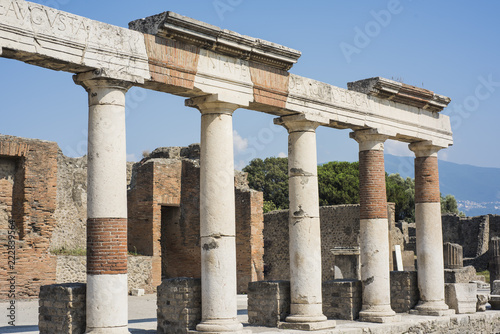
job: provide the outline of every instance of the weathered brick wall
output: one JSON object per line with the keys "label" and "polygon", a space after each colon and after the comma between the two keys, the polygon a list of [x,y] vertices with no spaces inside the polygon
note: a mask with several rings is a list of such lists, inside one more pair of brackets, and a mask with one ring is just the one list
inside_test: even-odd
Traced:
{"label": "weathered brick wall", "polygon": [[[17,260],[15,265],[16,277],[16,299],[29,298],[38,296],[40,286],[53,283],[55,279],[55,257],[49,253],[50,242],[56,223],[54,216],[56,204],[57,178],[57,161],[58,147],[56,143],[38,140],[26,139],[8,136],[0,136],[0,161],[11,161],[10,174],[0,185],[3,199],[5,198],[12,186],[12,202],[7,200],[3,206],[2,222],[0,224],[0,281],[5,282],[10,271],[8,267],[8,228],[5,218],[14,220],[17,230],[15,235]],[[8,285],[3,283],[0,287],[0,299],[7,299]],[[12,179],[12,161],[15,162],[15,172]]]}
{"label": "weathered brick wall", "polygon": [[184,160],[179,168],[180,173],[179,178],[179,197],[180,207],[163,207],[162,238],[162,276],[165,278],[182,277],[201,277],[200,227],[199,204],[199,184],[200,172],[199,167],[196,161],[188,160]]}
{"label": "weathered brick wall", "polygon": [[[153,281],[159,285],[160,278],[189,277],[201,278],[200,225],[200,188],[199,145],[192,145],[187,148],[174,147],[157,149],[135,166],[128,195],[129,229],[128,250],[153,256]],[[263,252],[262,229],[263,224],[262,207],[262,194],[251,190],[238,188],[236,192],[237,256],[238,278],[238,292],[245,292],[249,281],[263,279]],[[246,185],[246,177],[237,173],[235,183],[239,188]]]}
{"label": "weathered brick wall", "polygon": [[238,293],[246,293],[248,288],[248,283],[254,281],[260,281],[264,279],[264,266],[263,259],[264,251],[263,228],[263,193],[248,189],[237,189],[235,191],[236,215],[236,239],[237,261],[237,287]]}

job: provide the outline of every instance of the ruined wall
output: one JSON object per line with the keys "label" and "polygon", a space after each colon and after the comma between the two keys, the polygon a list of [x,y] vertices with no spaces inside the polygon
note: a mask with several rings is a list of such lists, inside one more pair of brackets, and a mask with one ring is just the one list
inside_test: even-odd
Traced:
{"label": "ruined wall", "polygon": [[[321,234],[322,262],[322,281],[328,281],[334,279],[334,255],[329,251],[335,247],[359,247],[359,205],[336,205],[334,206],[326,206],[320,207]],[[265,280],[289,280],[289,255],[288,214],[288,210],[272,211],[264,215],[264,250]],[[388,203],[388,212],[391,241],[391,245],[400,244],[403,250],[403,236],[400,230],[395,227],[393,217],[394,203]]]}
{"label": "ruined wall", "polygon": [[443,242],[457,243],[463,247],[463,258],[476,258],[486,253],[488,249],[488,243],[490,236],[490,227],[489,216],[465,217],[461,217],[451,214],[446,214],[442,216]]}
{"label": "ruined wall", "polygon": [[[322,280],[326,281],[334,279],[334,268],[333,263],[334,257],[329,250],[335,247],[355,247],[359,246],[359,205],[320,206],[321,235],[322,249]],[[289,259],[288,210],[281,210],[264,214],[264,252],[265,278],[268,280],[289,280]]]}
{"label": "ruined wall", "polygon": [[81,249],[86,248],[87,191],[87,156],[79,158],[72,158],[64,156],[60,150],[57,159],[58,168],[57,173],[57,184],[56,209],[54,215],[57,224],[54,231],[51,243],[51,249],[54,250],[63,248],[69,250],[80,248]]}
{"label": "ruined wall", "polygon": [[[26,139],[9,136],[0,136],[0,160],[2,166],[0,180],[0,201],[3,203],[0,210],[0,282],[7,282],[8,275],[14,273],[16,289],[15,293],[17,299],[35,297],[39,294],[39,286],[53,283],[55,279],[55,257],[49,253],[50,242],[56,223],[54,216],[56,204],[57,178],[57,161],[58,147],[56,143],[38,140]],[[0,284],[0,299],[7,299],[9,284]],[[8,264],[8,256],[15,250],[17,259],[13,270]],[[8,237],[9,230],[15,237],[15,246],[9,250]],[[12,219],[16,231],[9,229],[8,219]]]}
{"label": "ruined wall", "polygon": [[[129,231],[128,247],[130,251],[152,256],[155,262],[153,280],[160,282],[160,278],[190,277],[201,278],[200,225],[200,186],[199,145],[192,145],[186,148],[174,147],[157,149],[135,166],[128,195]],[[262,194],[248,189],[245,173],[235,173],[236,210],[238,287],[238,292],[246,292],[248,281],[263,279]]]}
{"label": "ruined wall", "polygon": [[264,280],[264,264],[263,260],[264,252],[264,247],[263,230],[264,226],[263,217],[263,193],[254,190],[242,188],[235,188],[236,218],[236,234],[237,268],[237,289],[239,293],[248,292],[248,282]]}

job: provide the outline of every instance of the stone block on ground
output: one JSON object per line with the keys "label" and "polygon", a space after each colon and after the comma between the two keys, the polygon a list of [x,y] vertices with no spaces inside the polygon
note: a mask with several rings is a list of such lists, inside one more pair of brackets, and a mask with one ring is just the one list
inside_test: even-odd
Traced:
{"label": "stone block on ground", "polygon": [[173,278],[163,280],[161,285],[157,288],[157,333],[169,333],[184,334],[196,329],[196,325],[201,322],[201,280],[193,278]]}
{"label": "stone block on ground", "polygon": [[39,302],[39,321],[38,326],[41,334],[84,334],[86,327],[86,284],[82,283],[66,283],[64,284],[45,285],[40,287]]}
{"label": "stone block on ground", "polygon": [[476,276],[476,271],[474,267],[472,266],[468,266],[458,269],[445,269],[444,271],[445,283],[468,283],[474,280]]}
{"label": "stone block on ground", "polygon": [[353,280],[343,279],[341,280],[334,280],[323,282],[322,290],[323,300],[323,312],[326,317],[330,319],[335,319],[354,320],[358,318],[362,305],[362,286],[360,280]]}
{"label": "stone block on ground", "polygon": [[455,310],[456,314],[471,313],[475,313],[477,305],[477,285],[474,283],[445,283],[445,301],[449,308]]}
{"label": "stone block on ground", "polygon": [[280,322],[284,321],[286,317],[290,312],[290,281],[258,281],[248,283],[248,320],[250,325],[258,326],[277,327]]}

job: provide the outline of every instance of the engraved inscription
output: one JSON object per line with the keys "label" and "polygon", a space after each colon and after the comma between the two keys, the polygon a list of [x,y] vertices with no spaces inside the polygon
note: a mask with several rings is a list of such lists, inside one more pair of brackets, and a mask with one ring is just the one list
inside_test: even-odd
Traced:
{"label": "engraved inscription", "polygon": [[209,50],[203,49],[200,52],[200,63],[201,67],[199,69],[214,75],[225,77],[238,80],[249,81],[250,79],[250,72],[248,62],[244,60],[230,57],[218,54]]}
{"label": "engraved inscription", "polygon": [[81,18],[47,7],[21,1],[12,1],[0,0],[0,17],[4,17],[13,20],[20,21],[21,24],[26,23],[30,24],[34,26],[44,27],[54,31],[66,32],[75,35],[84,32],[86,33],[89,28]]}
{"label": "engraved inscription", "polygon": [[360,108],[361,107],[368,108],[368,98],[366,95],[356,92],[347,90],[324,83],[292,74],[290,75],[289,88],[291,94],[311,98],[311,99],[332,104],[345,104],[349,106]]}

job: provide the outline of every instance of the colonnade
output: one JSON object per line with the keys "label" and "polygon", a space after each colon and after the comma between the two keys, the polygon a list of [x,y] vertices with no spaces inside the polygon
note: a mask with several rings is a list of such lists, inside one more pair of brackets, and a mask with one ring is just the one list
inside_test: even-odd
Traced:
{"label": "colonnade", "polygon": [[[88,264],[87,275],[87,333],[127,333],[127,220],[125,116],[125,93],[133,84],[129,82],[109,79],[91,72],[75,75],[75,82],[83,86],[89,94],[88,183],[88,210],[87,233]],[[196,329],[201,332],[241,332],[243,327],[237,319],[234,175],[232,115],[239,105],[218,100],[217,95],[189,99],[187,104],[201,111],[200,240],[202,258],[202,321]],[[332,327],[336,324],[327,320],[322,312],[321,249],[316,147],[316,127],[329,124],[327,119],[309,119],[303,114],[279,117],[275,123],[288,129],[290,208],[289,212],[291,303],[291,313],[286,319],[286,324],[314,329]],[[351,137],[359,143],[360,187],[360,235],[362,294],[363,305],[360,315],[361,321],[380,322],[394,321],[399,319],[390,306],[389,249],[383,144],[390,137],[373,129],[365,129],[352,132]],[[418,267],[418,283],[421,296],[415,312],[428,315],[443,315],[451,312],[444,302],[444,282],[437,152],[440,148],[428,142],[414,142],[408,147],[415,152],[417,251],[419,256]]]}

